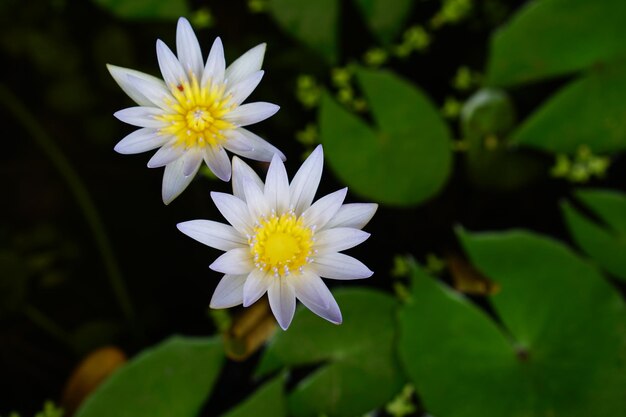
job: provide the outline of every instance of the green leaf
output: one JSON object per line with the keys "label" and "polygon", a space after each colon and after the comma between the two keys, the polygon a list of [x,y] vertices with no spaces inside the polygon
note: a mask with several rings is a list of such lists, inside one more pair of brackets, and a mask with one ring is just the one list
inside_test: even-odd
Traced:
{"label": "green leaf", "polygon": [[347,184],[353,192],[386,204],[403,206],[414,205],[434,196],[444,185],[450,173],[451,165],[451,138],[449,130],[436,109],[424,93],[415,86],[388,71],[359,69],[357,71],[357,77],[370,106],[376,126],[372,127],[355,115],[343,108],[327,95],[323,96],[319,117],[321,140],[325,147],[325,155],[331,167],[341,180]]}
{"label": "green leaf", "polygon": [[586,0],[545,0],[529,2],[502,28],[494,33],[491,40],[491,50],[487,73],[488,85],[511,85],[571,73],[598,64],[610,61],[626,54],[626,45],[623,40],[626,36],[626,2],[619,0],[590,1]]}
{"label": "green leaf", "polygon": [[343,324],[339,326],[328,323],[302,307],[298,310],[289,331],[277,334],[266,350],[256,373],[263,375],[283,367],[294,367],[321,364],[318,368],[297,385],[289,396],[289,414],[298,417],[325,414],[336,416],[350,416],[361,415],[370,410],[384,405],[400,390],[404,382],[395,358],[394,349],[396,300],[383,293],[366,289],[351,289],[336,292],[335,297],[343,312]]}
{"label": "green leaf", "polygon": [[285,378],[284,375],[279,375],[263,385],[248,398],[226,414],[223,417],[287,417],[287,410],[284,389]]}
{"label": "green leaf", "polygon": [[577,193],[578,198],[599,217],[606,226],[597,223],[589,219],[574,208],[568,203],[563,203],[562,208],[568,228],[578,246],[590,257],[609,272],[622,280],[626,280],[626,195],[616,192],[601,190],[584,190]]}
{"label": "green leaf", "polygon": [[371,31],[382,43],[387,44],[393,41],[403,27],[406,20],[408,18],[413,5],[413,0],[354,0],[356,5],[361,13]]}
{"label": "green leaf", "polygon": [[268,12],[281,27],[294,38],[310,47],[317,52],[331,64],[337,62],[338,48],[338,31],[337,31],[339,8],[338,0],[320,0],[312,1],[290,0],[268,0]]}
{"label": "green leaf", "polygon": [[77,413],[75,417],[109,417],[113,415],[120,417],[192,417],[196,416],[211,390],[223,363],[223,349],[218,338],[199,338],[173,337],[158,345],[143,352],[109,378],[93,393],[87,399]]}
{"label": "green leaf", "polygon": [[595,153],[616,151],[626,149],[626,64],[622,63],[595,68],[584,76],[568,84],[548,100],[525,121],[513,135],[512,140],[518,143],[553,152],[575,153],[580,145],[586,145]]}
{"label": "green leaf", "polygon": [[168,1],[157,0],[91,0],[95,3],[119,18],[132,20],[155,19],[177,19],[181,16],[189,15],[189,8],[186,0],[166,0]]}
{"label": "green leaf", "polygon": [[428,411],[439,417],[559,416],[605,416],[626,415],[626,404],[623,400],[623,388],[626,384],[626,310],[623,300],[596,270],[558,242],[524,231],[478,234],[459,233],[461,240],[473,263],[483,273],[501,286],[501,292],[489,298],[502,324],[496,322],[465,298],[436,282],[420,270],[415,273],[412,300],[401,312],[400,354],[406,369]]}

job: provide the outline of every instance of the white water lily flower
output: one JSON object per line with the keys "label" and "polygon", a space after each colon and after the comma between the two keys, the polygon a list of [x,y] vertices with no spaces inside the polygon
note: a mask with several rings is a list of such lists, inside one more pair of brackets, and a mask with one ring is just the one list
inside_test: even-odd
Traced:
{"label": "white water lily flower", "polygon": [[261,69],[266,45],[261,44],[249,50],[226,68],[223,48],[220,38],[215,39],[205,65],[198,41],[188,21],[181,17],[178,22],[176,37],[177,56],[159,39],[156,46],[159,66],[164,80],[134,70],[108,65],[110,73],[123,90],[139,105],[116,112],[115,116],[122,121],[141,128],[122,139],[115,147],[116,151],[123,154],[134,154],[160,148],[148,162],[148,168],[165,167],[162,190],[163,201],[167,205],[188,186],[204,160],[213,173],[222,180],[229,181],[231,174],[230,160],[225,150],[255,160],[270,161],[275,153],[285,160],[284,155],[276,148],[243,127],[266,119],[278,111],[278,105],[264,102],[242,104],[260,82],[264,73]]}
{"label": "white water lily flower", "polygon": [[347,189],[342,189],[326,196],[311,204],[319,184],[323,166],[323,149],[319,145],[303,164],[290,184],[282,160],[276,156],[272,159],[264,184],[251,168],[238,158],[233,158],[233,195],[212,191],[211,196],[218,209],[231,225],[205,220],[193,220],[177,224],[180,231],[202,243],[225,252],[210,265],[211,269],[225,274],[217,286],[210,304],[211,308],[229,308],[243,303],[244,308],[250,306],[267,292],[271,309],[281,327],[287,329],[293,318],[297,298],[314,313],[335,324],[342,323],[341,312],[333,296],[320,277],[343,280],[369,278],[373,272],[357,259],[338,252],[357,246],[371,235],[359,229],[368,223],[377,209],[377,204],[343,204]]}

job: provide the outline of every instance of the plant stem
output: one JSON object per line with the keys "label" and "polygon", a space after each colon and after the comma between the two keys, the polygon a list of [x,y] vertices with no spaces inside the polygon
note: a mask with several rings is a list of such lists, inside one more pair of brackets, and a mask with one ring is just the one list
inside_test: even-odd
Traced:
{"label": "plant stem", "polygon": [[22,311],[31,321],[37,325],[51,336],[60,342],[68,346],[72,347],[69,334],[56,323],[39,310],[31,305],[25,305],[22,309]]}

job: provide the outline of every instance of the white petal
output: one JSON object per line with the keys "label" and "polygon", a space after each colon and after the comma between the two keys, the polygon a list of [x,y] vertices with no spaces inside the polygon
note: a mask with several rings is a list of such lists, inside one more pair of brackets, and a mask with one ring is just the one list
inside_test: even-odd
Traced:
{"label": "white petal", "polygon": [[242,304],[243,300],[243,288],[248,274],[242,275],[232,275],[226,274],[219,282],[214,292],[210,303],[210,307],[215,309],[228,308]]}
{"label": "white petal", "polygon": [[247,240],[230,225],[208,220],[193,220],[184,222],[177,223],[178,230],[190,237],[206,245],[223,251],[227,251],[238,247],[247,246]]}
{"label": "white petal", "polygon": [[240,159],[235,156],[232,162],[232,175],[233,195],[244,201],[245,201],[245,194],[243,185],[246,181],[250,181],[256,184],[262,190],[264,186],[262,181],[252,168]]}
{"label": "white petal", "polygon": [[270,214],[270,209],[263,193],[256,183],[252,181],[246,180],[243,185],[246,202],[249,209],[250,214],[253,219],[258,219],[262,217]]}
{"label": "white petal", "polygon": [[271,286],[268,289],[268,296],[270,307],[280,326],[283,330],[287,330],[294,316],[296,304],[296,299],[294,289],[289,283],[282,279],[275,279]]}
{"label": "white petal", "polygon": [[323,166],[323,150],[321,145],[318,145],[308,158],[304,162],[294,177],[290,185],[290,207],[294,208],[297,215],[301,215],[305,210],[309,208],[317,190],[321,177]]}
{"label": "white petal", "polygon": [[166,88],[163,81],[153,76],[134,70],[107,64],[107,68],[116,82],[129,97],[142,106],[152,106],[153,104],[142,92],[138,90],[136,85],[132,84],[129,78],[129,75],[141,79],[157,88],[157,87]]}
{"label": "white petal", "polygon": [[359,229],[340,227],[342,228],[336,228],[324,230],[315,234],[315,248],[321,256],[321,254],[343,251],[358,245],[366,240],[370,235],[370,234]]}
{"label": "white petal", "polygon": [[306,300],[307,305],[314,304],[323,309],[328,308],[329,306],[329,296],[332,297],[326,286],[320,277],[312,272],[305,269],[301,274],[293,273],[288,277],[289,281],[293,286],[297,297],[302,300]]}
{"label": "white petal", "polygon": [[183,176],[183,166],[185,162],[183,158],[180,158],[175,161],[165,166],[162,188],[162,197],[163,201],[166,205],[173,201],[177,196],[181,194],[194,178],[195,174],[187,176]]}
{"label": "white petal", "polygon": [[329,254],[317,256],[314,261],[310,266],[314,272],[323,277],[333,279],[346,280],[368,278],[373,274],[373,271],[369,270],[363,263],[352,257],[341,253],[331,253]]}
{"label": "white petal", "polygon": [[258,269],[254,269],[249,275],[244,285],[243,296],[243,306],[248,307],[257,301],[260,297],[264,295],[268,288],[272,283],[274,278],[272,275]]}
{"label": "white petal", "polygon": [[174,102],[174,98],[168,90],[163,82],[156,83],[131,75],[127,75],[128,83],[150,101],[150,106],[156,106],[166,111],[171,111],[168,104]]}
{"label": "white petal", "polygon": [[193,173],[197,172],[202,162],[204,153],[199,149],[188,149],[185,154],[185,162],[183,166],[183,173],[186,177]]}
{"label": "white petal", "polygon": [[201,49],[197,38],[190,24],[187,19],[182,17],[178,20],[176,36],[176,48],[179,61],[191,80],[191,74],[194,74],[197,80],[201,79],[204,67]]}
{"label": "white petal", "polygon": [[183,163],[183,171],[181,172],[184,177],[189,176],[184,173],[184,169],[185,161],[182,157],[184,156],[185,152],[184,147],[176,145],[176,139],[172,139],[172,140],[160,148],[152,157],[148,162],[147,166],[150,168],[156,168],[161,167],[167,165],[180,158]]}
{"label": "white petal", "polygon": [[211,196],[217,208],[224,217],[234,228],[245,236],[252,230],[252,224],[246,203],[240,199],[232,195],[218,192],[211,192]]}
{"label": "white petal", "polygon": [[276,113],[280,108],[280,107],[274,104],[265,102],[255,102],[241,105],[225,115],[223,118],[227,121],[232,123],[240,127],[257,123],[270,117]]}
{"label": "white petal", "polygon": [[322,229],[327,223],[337,212],[343,203],[344,200],[347,193],[347,187],[322,197],[301,214],[304,219],[304,225],[308,227],[314,226],[319,229]]}
{"label": "white petal", "polygon": [[264,193],[265,193],[265,197],[271,208],[274,208],[277,213],[282,213],[288,211],[289,199],[289,182],[285,167],[279,156],[275,154],[272,159],[266,178]]}
{"label": "white petal", "polygon": [[114,113],[115,117],[124,122],[138,127],[155,128],[157,129],[165,126],[165,122],[158,120],[157,117],[163,115],[163,110],[155,107],[147,107],[139,106],[124,109]]}
{"label": "white petal", "polygon": [[232,63],[226,70],[225,75],[226,80],[229,85],[234,85],[246,78],[251,74],[261,69],[266,48],[266,44],[264,42],[249,50]]}
{"label": "white petal", "polygon": [[230,250],[218,257],[209,267],[215,271],[227,274],[246,274],[250,272],[254,269],[251,253],[249,247],[239,247]]}
{"label": "white petal", "polygon": [[225,62],[223,46],[220,38],[218,36],[214,42],[210,51],[203,73],[201,81],[201,86],[207,86],[209,82],[213,85],[219,85],[224,81],[225,67]]}
{"label": "white petal", "polygon": [[131,133],[122,139],[114,148],[115,151],[121,154],[136,154],[155,149],[163,145],[172,138],[171,137],[157,133],[154,129],[148,128],[142,128]]}
{"label": "white petal", "polygon": [[271,161],[274,154],[278,154],[283,161],[287,159],[282,152],[257,135],[243,128],[238,128],[227,132],[227,139],[223,146],[230,151],[238,155],[240,155],[250,159],[267,162]]}
{"label": "white petal", "polygon": [[245,100],[246,100],[258,85],[263,77],[264,71],[257,71],[238,83],[232,86],[230,90],[226,93],[232,95],[230,102],[237,105],[241,104]]}
{"label": "white petal", "polygon": [[166,83],[168,87],[172,88],[177,86],[188,80],[187,76],[178,59],[165,43],[160,40],[157,40],[157,56],[160,69]]}
{"label": "white petal", "polygon": [[220,146],[206,146],[204,152],[204,161],[213,173],[220,179],[224,181],[229,181],[231,177],[231,166],[229,158],[224,149]]}
{"label": "white petal", "polygon": [[310,310],[317,315],[329,321],[334,324],[342,324],[342,317],[341,312],[337,303],[332,294],[324,284],[325,293],[324,298],[328,301],[328,305],[325,309],[308,299],[309,298],[298,297],[303,304]]}
{"label": "white petal", "polygon": [[346,227],[361,229],[369,222],[375,213],[378,207],[378,204],[372,203],[351,203],[342,205],[333,218],[326,224],[325,228]]}

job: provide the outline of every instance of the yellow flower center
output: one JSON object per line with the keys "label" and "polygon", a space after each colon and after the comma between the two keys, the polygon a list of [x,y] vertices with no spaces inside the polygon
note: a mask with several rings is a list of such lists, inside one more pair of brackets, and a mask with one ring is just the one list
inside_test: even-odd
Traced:
{"label": "yellow flower center", "polygon": [[248,240],[251,252],[254,258],[256,267],[263,271],[272,271],[276,277],[289,275],[293,270],[300,270],[306,264],[313,260],[309,257],[313,254],[314,230],[303,225],[302,218],[297,218],[292,211],[278,216],[274,214],[268,218],[263,218],[254,229],[254,233]]}
{"label": "yellow flower center", "polygon": [[176,86],[171,86],[170,91],[175,100],[167,100],[166,104],[171,109],[171,113],[157,117],[169,124],[165,127],[160,129],[159,133],[173,136],[177,139],[176,145],[188,148],[195,147],[214,146],[226,140],[224,132],[236,127],[222,118],[237,106],[230,103],[230,95],[224,95],[225,85],[214,85],[208,81],[205,86],[201,86],[195,75],[191,75],[191,82],[185,81]]}

